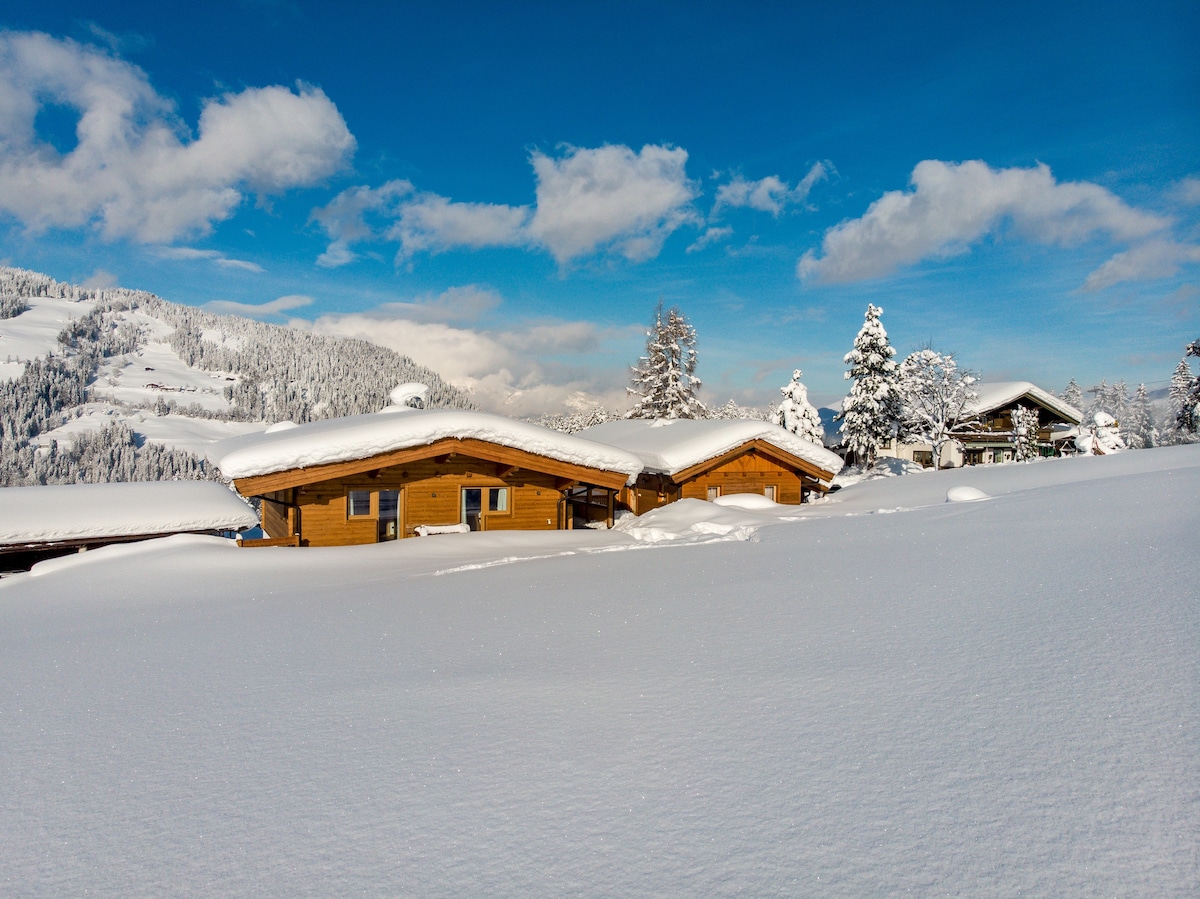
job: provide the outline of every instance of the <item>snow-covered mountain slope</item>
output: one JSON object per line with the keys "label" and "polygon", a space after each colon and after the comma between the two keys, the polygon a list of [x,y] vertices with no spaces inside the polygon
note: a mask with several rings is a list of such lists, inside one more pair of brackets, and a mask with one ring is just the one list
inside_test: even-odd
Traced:
{"label": "snow-covered mountain slope", "polygon": [[1200,519],[1200,445],[973,468],[862,482],[808,508],[675,503],[630,531],[455,535],[329,550],[241,549],[214,538],[174,538],[53,561],[0,583],[0,836],[0,883],[10,895],[857,896],[1191,896],[1200,882],[1200,596],[1194,572]]}
{"label": "snow-covered mountain slope", "polygon": [[[8,316],[0,319],[0,485],[204,476],[203,448],[218,439],[259,430],[271,422],[287,419],[299,422],[379,410],[396,383],[419,382],[428,386],[426,401],[432,407],[471,408],[470,399],[433,372],[392,351],[361,341],[325,337],[233,316],[220,316],[165,301],[148,293],[119,289],[87,290],[20,269],[0,268],[0,307]],[[107,461],[103,450],[112,443],[128,449]]]}

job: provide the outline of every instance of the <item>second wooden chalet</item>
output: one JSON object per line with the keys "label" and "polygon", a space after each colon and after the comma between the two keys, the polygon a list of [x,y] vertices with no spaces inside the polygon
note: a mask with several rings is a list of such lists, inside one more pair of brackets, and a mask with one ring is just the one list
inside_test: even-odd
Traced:
{"label": "second wooden chalet", "polygon": [[614,495],[641,471],[640,459],[627,451],[496,415],[456,410],[418,410],[396,405],[378,413],[268,429],[267,433],[232,438],[215,445],[207,454],[243,496],[262,499],[262,525],[269,543],[320,546],[363,544],[449,531],[543,530],[572,527],[576,518],[573,499],[580,488],[603,500],[611,524]]}
{"label": "second wooden chalet", "polygon": [[800,504],[812,494],[826,492],[834,475],[843,467],[839,456],[768,422],[742,419],[712,420],[654,420],[624,420],[608,422],[579,432],[581,436],[632,452],[642,460],[643,470],[634,484],[621,490],[618,503],[637,515],[682,498],[712,500],[727,494],[754,493],[784,504]]}
{"label": "second wooden chalet", "polygon": [[[1049,392],[1027,381],[987,382],[974,385],[977,396],[964,419],[953,430],[953,440],[943,446],[940,467],[954,467],[1011,461],[1014,457],[1013,411],[1018,406],[1037,411],[1038,418],[1038,442],[1041,456],[1053,456],[1072,451],[1083,416],[1081,412]],[[909,459],[928,467],[933,465],[932,447],[925,443],[898,443],[891,441],[881,449],[880,455]]]}

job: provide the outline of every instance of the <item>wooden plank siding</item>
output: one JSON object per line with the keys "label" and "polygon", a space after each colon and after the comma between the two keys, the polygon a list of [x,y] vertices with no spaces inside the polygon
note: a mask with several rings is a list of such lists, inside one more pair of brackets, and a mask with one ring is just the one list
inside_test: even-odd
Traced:
{"label": "wooden plank siding", "polygon": [[[399,491],[398,536],[411,537],[419,525],[455,525],[462,521],[462,490],[466,488],[509,488],[505,511],[488,511],[486,499],[481,514],[481,530],[543,530],[571,527],[563,492],[565,486],[578,484],[580,479],[565,476],[582,472],[602,476],[606,473],[572,467],[569,472],[557,463],[551,473],[514,466],[510,459],[498,461],[462,454],[445,454],[436,446],[424,448],[431,458],[409,459],[401,464],[385,465],[359,463],[360,470],[312,482],[309,469],[299,472],[304,483],[299,486],[265,492],[263,496],[262,526],[270,539],[282,539],[298,535],[305,546],[354,545],[379,541],[379,491]],[[350,490],[370,492],[369,515],[349,516],[347,497]],[[234,483],[245,496],[248,485],[281,482],[245,478]],[[596,486],[596,491],[610,492],[613,488]]]}
{"label": "wooden plank siding", "polygon": [[801,504],[806,490],[822,490],[818,480],[799,469],[798,461],[788,453],[786,460],[781,460],[773,447],[759,447],[756,442],[685,470],[674,476],[642,474],[633,487],[623,489],[618,498],[620,505],[638,515],[684,498],[707,500],[710,486],[719,488],[721,495],[744,493],[765,495],[767,486],[775,486],[775,502],[786,504]]}

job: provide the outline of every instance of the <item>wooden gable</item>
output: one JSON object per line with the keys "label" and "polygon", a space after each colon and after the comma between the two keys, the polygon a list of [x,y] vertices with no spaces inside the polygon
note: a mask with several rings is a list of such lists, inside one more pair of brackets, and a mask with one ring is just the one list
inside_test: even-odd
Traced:
{"label": "wooden gable", "polygon": [[740,458],[752,454],[774,462],[785,469],[804,474],[815,481],[829,481],[837,473],[827,471],[760,438],[756,438],[723,454],[696,464],[673,474],[670,478],[676,483],[682,483],[710,471],[730,465]]}

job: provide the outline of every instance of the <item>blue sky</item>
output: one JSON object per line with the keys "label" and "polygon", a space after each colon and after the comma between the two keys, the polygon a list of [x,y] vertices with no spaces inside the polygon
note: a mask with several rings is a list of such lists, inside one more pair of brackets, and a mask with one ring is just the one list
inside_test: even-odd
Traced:
{"label": "blue sky", "polygon": [[1200,8],[1194,3],[917,4],[703,3],[212,3],[200,13],[170,4],[9,2],[0,18],[0,260],[66,280],[147,289],[173,300],[384,342],[474,388],[483,404],[523,415],[596,399],[617,405],[656,302],[680,306],[697,328],[705,401],[766,404],[799,366],[815,400],[830,403],[845,393],[842,358],[873,302],[901,354],[930,342],[991,380],[1028,379],[1060,391],[1068,379],[1165,383],[1200,323]]}

